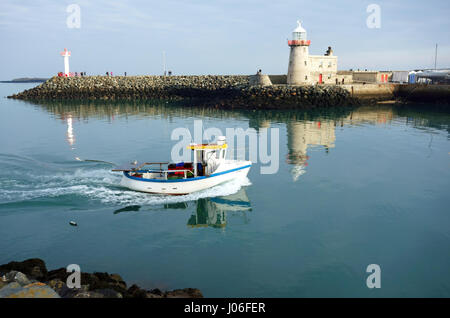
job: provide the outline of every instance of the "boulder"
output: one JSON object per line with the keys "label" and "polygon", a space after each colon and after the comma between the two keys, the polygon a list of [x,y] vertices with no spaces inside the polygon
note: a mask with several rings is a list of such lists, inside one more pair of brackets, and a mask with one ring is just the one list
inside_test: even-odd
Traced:
{"label": "boulder", "polygon": [[59,279],[53,279],[49,281],[48,280],[47,285],[50,287],[54,290],[55,290],[60,296],[62,291],[66,286],[66,284],[62,281]]}
{"label": "boulder", "polygon": [[[111,275],[107,273],[95,272],[94,274],[81,272],[81,284],[88,286],[88,291],[92,291],[98,289],[112,289],[121,294],[126,293],[126,284],[121,277],[117,274],[113,274]],[[67,273],[65,268],[62,268],[50,271],[49,270],[47,277],[50,281],[55,280],[59,280],[63,282],[67,282],[67,278],[71,273]]]}
{"label": "boulder", "polygon": [[6,282],[16,282],[20,284],[22,286],[30,284],[31,282],[26,275],[20,272],[16,271],[12,271],[3,276],[6,278]]}
{"label": "boulder", "polygon": [[47,273],[47,269],[44,261],[35,257],[34,259],[28,259],[24,261],[20,262],[11,262],[7,264],[0,265],[0,275],[3,275],[11,271],[17,271],[23,273],[29,277],[38,280],[42,280],[46,278]]}
{"label": "boulder", "polygon": [[[81,289],[69,288],[66,284],[67,277],[72,273],[66,273],[66,268],[61,268],[54,270],[48,272],[43,261],[39,259],[30,259],[22,262],[11,262],[0,266],[0,297],[21,298],[121,298],[188,298],[198,298],[203,296],[198,289],[189,288],[163,292],[159,289],[155,289],[148,291],[134,285],[127,289],[127,285],[119,274],[111,274],[99,272],[92,273],[81,273]],[[38,278],[46,283],[38,282],[34,279]]]}
{"label": "boulder", "polygon": [[184,289],[178,289],[171,291],[169,291],[165,293],[165,297],[170,298],[203,298],[203,296],[199,289],[191,288],[186,288]]}
{"label": "boulder", "polygon": [[18,291],[22,289],[22,287],[19,283],[15,282],[12,282],[7,284],[1,289],[0,290],[0,298],[4,298],[9,296],[9,295]]}
{"label": "boulder", "polygon": [[102,298],[123,298],[122,294],[112,289],[97,289],[92,292],[94,292],[100,294],[104,297]]}
{"label": "boulder", "polygon": [[65,284],[64,284],[59,291],[59,295],[63,298],[85,298],[80,296],[76,297],[75,296],[90,292],[89,291],[89,285],[81,285],[81,288],[70,288]]}
{"label": "boulder", "polygon": [[164,297],[164,293],[162,291],[157,288],[155,289],[153,289],[147,292],[146,297],[147,298],[162,298]]}
{"label": "boulder", "polygon": [[0,280],[0,289],[1,289],[7,285],[9,284],[1,279]]}
{"label": "boulder", "polygon": [[16,282],[12,282],[0,290],[0,298],[60,298],[60,296],[51,288],[45,284],[37,282],[23,286]]}
{"label": "boulder", "polygon": [[119,274],[111,274],[110,276],[111,282],[110,282],[111,284],[116,286],[122,289],[126,289],[127,287],[126,283],[125,282]]}
{"label": "boulder", "polygon": [[141,288],[134,284],[126,291],[125,297],[130,298],[147,298],[147,291]]}
{"label": "boulder", "polygon": [[105,297],[101,294],[97,292],[93,291],[80,291],[76,293],[70,298],[103,298]]}

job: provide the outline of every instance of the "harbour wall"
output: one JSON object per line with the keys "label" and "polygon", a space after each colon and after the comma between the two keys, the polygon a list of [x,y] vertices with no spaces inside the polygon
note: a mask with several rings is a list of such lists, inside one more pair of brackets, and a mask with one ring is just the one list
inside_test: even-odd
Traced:
{"label": "harbour wall", "polygon": [[397,84],[394,93],[395,97],[401,100],[407,101],[420,102],[433,102],[443,104],[450,104],[450,85],[438,85],[416,84]]}
{"label": "harbour wall", "polygon": [[391,99],[395,98],[395,93],[397,84],[344,84],[339,86],[348,91],[352,97],[364,100],[370,99],[381,100]]}
{"label": "harbour wall", "polygon": [[372,84],[352,84],[338,85],[348,91],[353,98],[356,98],[361,101],[374,100],[378,101],[387,100],[395,100],[398,102],[425,103],[429,103],[450,104],[450,85],[438,85],[416,84],[400,84],[394,83]]}
{"label": "harbour wall", "polygon": [[148,99],[181,100],[201,106],[208,106],[226,108],[305,108],[325,106],[353,105],[370,101],[390,100],[394,99],[401,102],[433,102],[450,104],[450,85],[417,85],[388,83],[378,84],[309,85],[297,86],[289,86],[285,84],[279,84],[285,79],[285,75],[254,75],[250,76],[242,75],[209,75],[205,76],[120,76],[54,77],[33,88],[7,97],[32,101],[47,100],[119,100],[126,99],[137,100]]}
{"label": "harbour wall", "polygon": [[[54,77],[42,84],[33,88],[8,97],[10,98],[34,101],[53,100],[130,100],[150,99],[183,100],[188,104],[221,108],[265,108],[311,108],[319,106],[336,106],[353,104],[357,102],[350,95],[348,91],[336,86],[322,86],[250,85],[251,76],[241,75],[209,75],[205,76],[118,76],[58,77]],[[270,82],[266,75],[261,78]],[[260,83],[267,83],[265,80]]]}

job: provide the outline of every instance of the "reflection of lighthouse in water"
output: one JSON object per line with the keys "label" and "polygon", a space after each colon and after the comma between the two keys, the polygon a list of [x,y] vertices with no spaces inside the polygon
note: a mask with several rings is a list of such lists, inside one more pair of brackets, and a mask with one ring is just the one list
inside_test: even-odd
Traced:
{"label": "reflection of lighthouse in water", "polygon": [[192,214],[187,223],[188,226],[193,228],[202,227],[224,228],[227,223],[227,213],[232,212],[236,212],[251,211],[251,205],[247,196],[245,189],[241,188],[237,193],[231,195],[220,197],[206,198],[198,200],[196,210],[194,214]]}
{"label": "reflection of lighthouse in water", "polygon": [[75,149],[73,146],[75,142],[75,136],[73,130],[73,121],[71,113],[70,115],[69,113],[66,119],[67,127],[67,131],[66,136],[67,141],[71,147],[71,149]]}
{"label": "reflection of lighthouse in water", "polygon": [[336,138],[335,133],[335,123],[330,120],[324,120],[322,121],[305,121],[291,122],[287,123],[288,147],[288,163],[294,165],[291,171],[292,176],[294,181],[297,181],[299,177],[306,172],[305,168],[308,164],[307,161],[309,157],[307,154],[308,147],[313,146],[324,146],[328,153],[329,148],[334,148],[334,143]]}

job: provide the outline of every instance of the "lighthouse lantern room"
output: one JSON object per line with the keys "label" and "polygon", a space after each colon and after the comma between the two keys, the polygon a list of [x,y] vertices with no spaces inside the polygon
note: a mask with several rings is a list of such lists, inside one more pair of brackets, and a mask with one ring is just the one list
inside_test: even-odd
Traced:
{"label": "lighthouse lantern room", "polygon": [[301,25],[301,21],[297,21],[297,27],[292,33],[292,39],[295,40],[306,40],[306,31]]}

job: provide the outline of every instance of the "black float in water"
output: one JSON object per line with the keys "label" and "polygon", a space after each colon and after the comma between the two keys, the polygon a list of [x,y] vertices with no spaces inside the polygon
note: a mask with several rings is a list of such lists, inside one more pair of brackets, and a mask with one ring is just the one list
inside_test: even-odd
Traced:
{"label": "black float in water", "polygon": [[70,221],[69,224],[73,226],[77,226],[77,223],[74,221]]}

